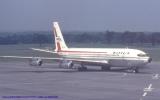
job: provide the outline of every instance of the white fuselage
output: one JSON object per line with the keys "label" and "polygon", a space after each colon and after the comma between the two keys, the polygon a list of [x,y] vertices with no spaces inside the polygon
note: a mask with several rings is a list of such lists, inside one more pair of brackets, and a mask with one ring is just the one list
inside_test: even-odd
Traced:
{"label": "white fuselage", "polygon": [[142,51],[136,49],[120,48],[107,48],[109,49],[101,48],[68,48],[70,49],[65,49],[60,52],[58,52],[59,55],[64,57],[65,58],[80,59],[93,60],[101,62],[100,65],[106,63],[112,66],[119,67],[128,67],[139,66],[137,67],[143,66],[149,62],[150,57],[146,55],[146,53]]}

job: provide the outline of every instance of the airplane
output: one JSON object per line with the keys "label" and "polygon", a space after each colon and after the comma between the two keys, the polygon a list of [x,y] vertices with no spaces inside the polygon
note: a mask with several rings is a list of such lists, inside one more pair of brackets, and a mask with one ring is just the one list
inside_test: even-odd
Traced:
{"label": "airplane", "polygon": [[[31,59],[31,65],[36,65],[41,66],[42,64],[42,59],[58,60],[59,61],[59,65],[60,67],[65,66],[68,68],[75,68],[79,70],[79,71],[83,71],[87,70],[87,65],[98,66],[100,66],[103,71],[110,71],[111,69],[111,67],[123,67],[128,68],[133,71],[133,72],[138,73],[140,68],[141,68],[147,65],[145,64],[151,63],[152,59],[148,54],[143,51],[137,49],[121,48],[69,48],[66,44],[64,39],[60,28],[58,22],[53,22],[53,27],[55,42],[55,49],[54,51],[42,49],[34,48],[30,48],[33,50],[49,53],[53,53],[58,55],[60,57],[56,58],[37,57],[30,57],[12,56],[2,56],[0,57],[9,58],[24,58]],[[75,66],[77,64],[80,66]]]}

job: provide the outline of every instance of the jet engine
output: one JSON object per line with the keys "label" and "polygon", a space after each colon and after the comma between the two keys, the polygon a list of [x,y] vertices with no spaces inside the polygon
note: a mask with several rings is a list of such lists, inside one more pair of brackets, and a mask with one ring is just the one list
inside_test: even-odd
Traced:
{"label": "jet engine", "polygon": [[43,62],[41,58],[39,57],[34,57],[29,60],[29,65],[34,66],[41,66]]}

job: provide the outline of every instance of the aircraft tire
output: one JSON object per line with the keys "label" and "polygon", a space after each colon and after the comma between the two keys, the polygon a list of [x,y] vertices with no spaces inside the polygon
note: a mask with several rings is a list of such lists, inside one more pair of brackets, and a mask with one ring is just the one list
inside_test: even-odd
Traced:
{"label": "aircraft tire", "polygon": [[41,66],[43,62],[41,61],[39,61],[38,66]]}
{"label": "aircraft tire", "polygon": [[78,71],[86,71],[87,69],[87,67],[78,67]]}
{"label": "aircraft tire", "polygon": [[134,71],[136,72],[134,73],[139,73],[139,69],[137,68],[136,67]]}

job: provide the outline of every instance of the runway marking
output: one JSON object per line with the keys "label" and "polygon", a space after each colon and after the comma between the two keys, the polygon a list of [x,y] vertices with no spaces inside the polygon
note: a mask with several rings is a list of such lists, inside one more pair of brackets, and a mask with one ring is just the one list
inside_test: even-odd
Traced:
{"label": "runway marking", "polygon": [[145,97],[147,94],[147,92],[144,92],[142,96]]}
{"label": "runway marking", "polygon": [[[153,90],[152,85],[153,84],[148,84],[150,85],[146,88],[144,88],[144,92],[142,96],[144,97],[147,96],[147,93],[152,91]],[[139,99],[142,100],[142,99],[143,98]]]}
{"label": "runway marking", "polygon": [[144,88],[144,91],[147,92],[151,92],[153,90],[152,85],[153,84],[148,84],[150,85],[146,88]]}
{"label": "runway marking", "polygon": [[156,74],[152,76],[152,79],[159,79],[160,75],[159,77],[159,74]]}

